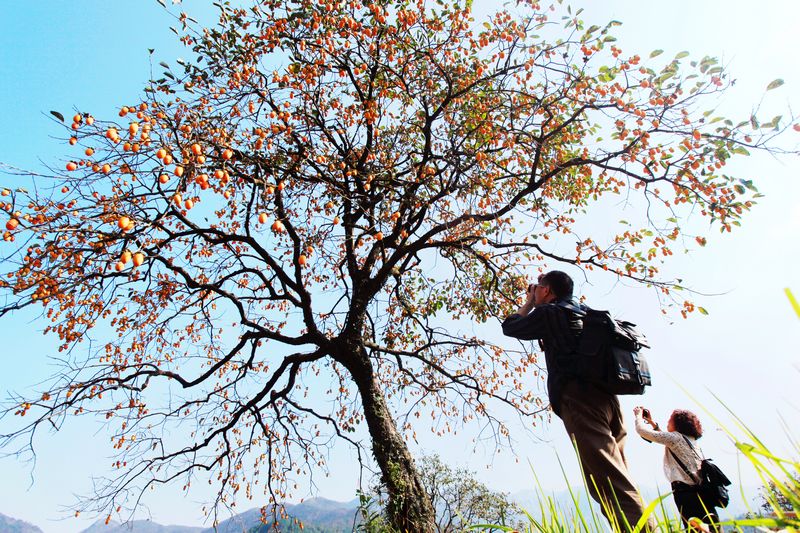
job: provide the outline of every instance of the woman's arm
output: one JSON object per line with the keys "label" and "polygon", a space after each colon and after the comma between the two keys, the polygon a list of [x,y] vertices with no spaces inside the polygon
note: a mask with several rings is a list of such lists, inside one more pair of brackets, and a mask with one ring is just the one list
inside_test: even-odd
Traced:
{"label": "woman's arm", "polygon": [[639,407],[634,408],[635,422],[635,428],[637,433],[643,438],[649,441],[658,443],[666,446],[675,444],[679,442],[681,438],[679,435],[658,430],[658,425],[650,420],[654,427],[652,430],[646,426],[647,423],[643,416],[643,409]]}

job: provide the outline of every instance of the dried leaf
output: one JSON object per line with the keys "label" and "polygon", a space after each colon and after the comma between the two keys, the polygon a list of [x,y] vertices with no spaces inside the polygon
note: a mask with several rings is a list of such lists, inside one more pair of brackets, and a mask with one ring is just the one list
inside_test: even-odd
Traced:
{"label": "dried leaf", "polygon": [[783,79],[775,79],[767,86],[766,90],[772,90],[781,86],[785,83]]}

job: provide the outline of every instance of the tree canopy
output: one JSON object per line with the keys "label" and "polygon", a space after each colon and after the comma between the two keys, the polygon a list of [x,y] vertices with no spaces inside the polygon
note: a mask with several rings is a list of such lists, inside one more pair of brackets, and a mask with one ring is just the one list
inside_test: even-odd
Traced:
{"label": "tree canopy", "polygon": [[[478,23],[471,18],[471,2],[270,0],[253,3],[220,3],[218,24],[202,29],[183,13],[176,33],[194,55],[147,84],[141,101],[120,107],[119,119],[103,120],[82,109],[67,124],[74,152],[61,170],[37,178],[35,191],[8,187],[1,206],[6,212],[2,316],[40,305],[47,332],[59,336],[64,367],[38,398],[21,399],[10,412],[27,418],[4,441],[33,445],[39,428],[59,427],[71,415],[92,414],[108,421],[118,459],[115,472],[99,490],[94,509],[117,513],[152,485],[207,478],[218,486],[217,504],[231,503],[237,493],[269,503],[284,501],[299,478],[316,475],[335,441],[345,441],[367,459],[355,429],[365,423],[372,439],[369,448],[390,493],[390,513],[397,528],[425,531],[435,518],[405,442],[429,424],[440,434],[477,419],[500,441],[509,431],[494,409],[504,405],[526,416],[541,416],[547,405],[525,385],[525,374],[537,370],[535,352],[508,350],[472,333],[465,325],[507,315],[525,284],[524,269],[566,264],[641,282],[668,294],[677,282],[660,277],[659,265],[687,240],[706,245],[706,236],[683,233],[687,216],[706,217],[722,231],[732,231],[758,195],[754,184],[725,172],[729,159],[764,147],[791,123],[781,119],[732,121],[706,110],[731,81],[716,59],[626,53],[615,44],[614,25],[585,26],[578,11],[526,1]],[[586,228],[590,214],[609,209],[608,198],[646,205],[643,227]],[[684,315],[696,307],[678,300]]]}

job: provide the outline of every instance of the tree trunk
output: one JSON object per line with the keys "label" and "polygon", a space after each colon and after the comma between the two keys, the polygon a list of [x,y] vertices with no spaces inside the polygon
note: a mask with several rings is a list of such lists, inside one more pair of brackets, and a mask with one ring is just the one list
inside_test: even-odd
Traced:
{"label": "tree trunk", "polygon": [[405,442],[399,432],[388,406],[383,392],[375,377],[371,362],[362,347],[358,346],[352,352],[353,357],[347,364],[361,395],[365,417],[371,435],[373,454],[382,474],[381,480],[386,488],[389,499],[386,511],[394,528],[401,532],[424,533],[435,531],[435,513],[410,453]]}

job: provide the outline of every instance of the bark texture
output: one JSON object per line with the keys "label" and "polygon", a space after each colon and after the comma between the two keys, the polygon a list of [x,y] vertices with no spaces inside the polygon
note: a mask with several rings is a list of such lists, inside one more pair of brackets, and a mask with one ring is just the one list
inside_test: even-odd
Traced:
{"label": "bark texture", "polygon": [[387,405],[384,393],[375,377],[373,366],[363,347],[356,347],[355,356],[347,366],[352,375],[361,395],[365,417],[372,440],[372,449],[374,457],[381,471],[381,478],[389,497],[387,513],[392,524],[398,531],[420,533],[435,531],[435,512],[423,485],[418,470],[405,442],[398,430],[393,417]]}

